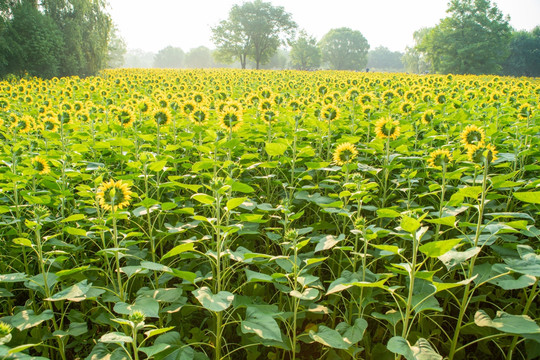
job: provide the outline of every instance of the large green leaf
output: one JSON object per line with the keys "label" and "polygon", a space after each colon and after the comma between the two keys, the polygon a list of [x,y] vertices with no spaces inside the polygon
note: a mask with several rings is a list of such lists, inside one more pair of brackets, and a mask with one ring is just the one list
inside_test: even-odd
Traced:
{"label": "large green leaf", "polygon": [[149,297],[138,297],[133,304],[129,304],[122,302],[116,303],[113,309],[116,313],[124,315],[129,315],[135,311],[139,311],[143,313],[146,317],[159,318],[159,303],[156,299]]}
{"label": "large green leaf", "polygon": [[439,257],[445,254],[452,249],[461,242],[461,239],[450,239],[452,240],[447,240],[435,241],[423,244],[418,249],[427,256],[435,258]]}
{"label": "large green leaf", "polygon": [[46,310],[41,313],[36,315],[33,310],[24,310],[11,317],[10,323],[14,327],[21,331],[31,328],[40,324],[45,321],[52,319],[54,315],[51,310]]}
{"label": "large green leaf", "polygon": [[196,290],[192,292],[193,294],[205,309],[215,312],[219,312],[224,310],[228,308],[232,303],[234,299],[234,295],[227,291],[221,291],[217,294],[213,294],[209,288],[205,286]]}
{"label": "large green leaf", "polygon": [[336,330],[327,327],[321,324],[316,332],[312,330],[309,331],[309,336],[315,341],[329,347],[339,349],[347,349],[352,345],[346,342],[345,342],[341,334]]}
{"label": "large green leaf", "polygon": [[441,360],[444,358],[434,350],[431,345],[427,340],[423,338],[419,338],[415,345],[411,346],[407,340],[400,336],[393,336],[389,341],[387,345],[388,350],[396,354],[402,355],[408,360]]}
{"label": "large green leaf", "polygon": [[280,342],[282,341],[282,337],[280,327],[274,318],[267,311],[263,311],[263,308],[255,306],[248,306],[246,310],[246,319],[241,322],[241,328],[243,333],[252,333],[264,339],[273,340]]}
{"label": "large green leaf", "polygon": [[540,334],[540,328],[533,319],[526,315],[512,315],[502,311],[498,311],[495,318],[491,319],[484,310],[478,310],[475,314],[474,320],[476,325],[483,327],[491,327],[503,332],[507,333],[523,335],[526,334]]}
{"label": "large green leaf", "polygon": [[59,292],[53,295],[49,298],[44,300],[52,301],[56,301],[67,300],[71,301],[78,302],[82,301],[86,299],[86,295],[91,288],[93,283],[88,283],[86,279],[82,281]]}
{"label": "large green leaf", "polygon": [[286,144],[278,143],[266,143],[265,145],[265,149],[268,155],[273,156],[280,156],[284,154],[287,149],[287,145]]}
{"label": "large green leaf", "polygon": [[536,192],[531,191],[529,192],[517,192],[513,193],[514,197],[523,202],[536,204],[540,204],[540,191],[536,191]]}

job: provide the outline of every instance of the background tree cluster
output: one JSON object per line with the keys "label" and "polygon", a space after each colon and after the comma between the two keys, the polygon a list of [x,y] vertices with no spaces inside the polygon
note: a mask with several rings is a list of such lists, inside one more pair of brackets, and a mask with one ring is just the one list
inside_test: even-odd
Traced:
{"label": "background tree cluster", "polygon": [[[85,76],[94,74],[107,65],[109,51],[108,47],[112,24],[110,17],[104,10],[105,0],[43,0],[39,2],[35,0],[0,0],[0,77],[9,73],[19,75],[28,74],[32,76],[50,77],[57,76],[74,75]],[[120,52],[122,46],[120,42],[115,44]]]}
{"label": "background tree cluster", "polygon": [[440,21],[434,28],[421,29],[414,34],[415,46],[407,49],[403,60],[408,71],[417,72],[433,71],[439,73],[470,74],[498,74],[518,76],[540,76],[540,27],[536,28],[530,32],[513,30],[509,24],[509,18],[504,16],[498,8],[488,0],[451,0],[447,10],[448,16]]}

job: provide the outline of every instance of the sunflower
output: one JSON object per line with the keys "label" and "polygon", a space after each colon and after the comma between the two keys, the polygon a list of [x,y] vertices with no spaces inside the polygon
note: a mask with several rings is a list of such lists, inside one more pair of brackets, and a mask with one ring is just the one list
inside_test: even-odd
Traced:
{"label": "sunflower", "polygon": [[491,144],[487,144],[481,143],[476,145],[473,145],[467,148],[467,154],[469,161],[479,164],[485,163],[489,164],[493,161],[497,160],[497,152],[496,148]]}
{"label": "sunflower", "polygon": [[340,114],[339,108],[332,104],[326,104],[321,110],[321,111],[320,115],[322,119],[329,121],[337,120],[339,118]]}
{"label": "sunflower", "polygon": [[271,110],[266,110],[262,113],[262,117],[265,122],[269,124],[277,121],[277,116],[278,118],[279,114],[277,111]]}
{"label": "sunflower", "polygon": [[205,104],[206,102],[206,97],[203,93],[199,92],[195,92],[192,97],[195,102],[199,105]]}
{"label": "sunflower", "polygon": [[127,128],[127,127],[131,126],[135,118],[131,110],[126,108],[122,108],[124,109],[120,109],[115,113],[114,118],[118,121],[120,125]]}
{"label": "sunflower", "polygon": [[408,114],[412,112],[415,108],[413,103],[409,101],[404,101],[400,106],[400,111],[404,114]]}
{"label": "sunflower", "polygon": [[483,144],[485,140],[485,135],[484,130],[480,128],[473,124],[468,126],[462,131],[461,136],[461,141],[466,149],[470,148],[470,147],[475,145],[479,145],[479,146]]}
{"label": "sunflower", "polygon": [[400,135],[401,131],[400,125],[398,120],[393,120],[389,117],[385,118],[382,118],[377,121],[375,125],[375,132],[377,137],[382,139],[389,138],[394,140]]}
{"label": "sunflower", "polygon": [[272,103],[273,103],[272,99],[268,99],[264,98],[259,102],[258,108],[260,112],[263,112],[272,108]]}
{"label": "sunflower", "polygon": [[196,107],[189,115],[189,120],[196,124],[201,125],[207,120],[208,120],[209,116],[208,110],[207,110],[203,107]]}
{"label": "sunflower", "polygon": [[98,203],[103,209],[115,212],[116,210],[125,208],[125,207],[129,206],[131,198],[132,193],[129,185],[121,180],[115,181],[111,179],[109,182],[103,182],[97,190],[97,199]]}
{"label": "sunflower", "polygon": [[339,145],[334,152],[333,157],[334,162],[338,165],[344,165],[350,162],[357,156],[358,152],[353,144],[349,143],[344,143]]}
{"label": "sunflower", "polygon": [[442,94],[438,94],[436,98],[436,102],[439,104],[444,104],[446,101],[446,95],[441,93]]}
{"label": "sunflower", "polygon": [[348,89],[345,95],[345,98],[350,101],[355,101],[358,97],[360,94],[359,90],[355,87],[350,87],[352,88]]}
{"label": "sunflower", "polygon": [[363,105],[361,108],[361,113],[362,113],[367,117],[374,112],[374,110],[373,106],[369,105]]}
{"label": "sunflower", "polygon": [[8,111],[10,108],[10,104],[7,98],[0,98],[0,110],[4,111]]}
{"label": "sunflower", "polygon": [[41,127],[43,130],[50,131],[54,132],[58,130],[60,123],[53,112],[46,112],[45,114],[41,115],[40,119],[41,123]]}
{"label": "sunflower", "polygon": [[422,124],[427,125],[431,124],[434,119],[435,115],[435,111],[430,109],[428,110],[427,110],[422,114],[421,119]]}
{"label": "sunflower", "polygon": [[393,90],[389,89],[385,91],[384,91],[382,95],[382,100],[386,102],[387,103],[391,102],[396,96],[396,94]]}
{"label": "sunflower", "polygon": [[372,103],[373,101],[373,95],[370,93],[363,93],[362,95],[358,97],[358,100],[360,104],[364,104]]}
{"label": "sunflower", "polygon": [[151,108],[150,103],[148,100],[149,99],[142,99],[138,101],[137,105],[137,109],[142,113],[146,113],[150,112]]}
{"label": "sunflower", "polygon": [[19,133],[27,133],[34,129],[35,125],[35,121],[34,121],[33,117],[32,117],[28,115],[23,116],[12,123],[11,128]]}
{"label": "sunflower", "polygon": [[531,116],[532,110],[532,108],[530,104],[529,103],[525,103],[521,105],[518,110],[518,118],[523,119],[527,119]]}
{"label": "sunflower", "polygon": [[185,101],[182,105],[182,111],[183,111],[185,115],[189,115],[197,106],[197,103],[191,100],[187,100],[189,101]]}
{"label": "sunflower", "polygon": [[437,149],[432,152],[431,153],[428,160],[427,161],[429,166],[432,167],[440,169],[444,166],[447,167],[451,160],[452,160],[452,156],[448,150],[441,149]]}
{"label": "sunflower", "polygon": [[168,109],[158,108],[158,109],[154,111],[153,116],[152,116],[157,125],[163,126],[168,124],[170,122],[171,116],[171,115]]}
{"label": "sunflower", "polygon": [[41,175],[45,175],[49,173],[51,169],[46,159],[43,158],[39,156],[35,156],[31,161],[34,169],[36,171]]}
{"label": "sunflower", "polygon": [[242,112],[229,107],[226,107],[222,113],[220,117],[219,123],[220,127],[228,131],[234,132],[238,131],[242,124],[243,120]]}

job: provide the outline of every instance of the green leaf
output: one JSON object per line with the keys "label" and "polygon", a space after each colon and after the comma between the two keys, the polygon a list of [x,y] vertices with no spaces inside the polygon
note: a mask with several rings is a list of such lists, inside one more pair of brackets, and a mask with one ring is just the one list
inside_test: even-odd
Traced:
{"label": "green leaf", "polygon": [[292,290],[289,294],[291,296],[297,298],[301,300],[313,300],[317,298],[319,294],[318,290],[314,288],[306,288],[301,294],[300,292],[296,290]]}
{"label": "green leaf", "polygon": [[167,162],[166,160],[159,160],[161,161],[156,161],[151,163],[148,167],[149,170],[157,172],[161,171],[166,166]]}
{"label": "green leaf", "polygon": [[444,225],[448,226],[453,227],[456,221],[456,217],[454,216],[447,216],[449,217],[445,217],[436,219],[430,219],[426,220],[428,223]]}
{"label": "green leaf", "polygon": [[284,154],[287,149],[287,145],[286,144],[278,143],[266,143],[265,145],[265,149],[268,155],[273,156],[280,156]]}
{"label": "green leaf", "polygon": [[86,218],[86,215],[82,214],[76,214],[69,216],[69,217],[62,220],[61,221],[62,223],[74,221],[78,221]]}
{"label": "green leaf", "polygon": [[88,283],[87,279],[82,281],[59,292],[44,300],[51,301],[56,301],[67,300],[75,302],[79,302],[86,299],[86,295],[91,288],[93,283]]}
{"label": "green leaf", "polygon": [[315,341],[329,347],[338,349],[342,349],[344,350],[349,348],[352,345],[346,342],[345,342],[341,334],[337,331],[333,329],[327,327],[321,324],[316,332],[312,330],[309,331],[309,336]]}
{"label": "green leaf", "polygon": [[337,238],[335,236],[331,235],[326,235],[320,239],[315,249],[315,253],[321,251],[327,250],[332,248],[337,244],[345,238],[341,236]]}
{"label": "green leaf", "polygon": [[29,239],[23,238],[15,238],[14,240],[13,238],[13,243],[17,245],[19,245],[27,247],[32,247],[32,243]]}
{"label": "green leaf", "polygon": [[269,314],[262,311],[258,306],[248,306],[246,310],[246,319],[241,322],[241,327],[243,334],[252,333],[264,339],[282,342],[282,337],[280,327],[274,318]]}
{"label": "green leaf", "polygon": [[476,325],[482,327],[491,327],[503,332],[507,333],[523,335],[524,334],[540,334],[540,328],[533,319],[526,315],[512,315],[502,311],[498,311],[495,318],[491,319],[482,309],[476,312],[474,320]]}
{"label": "green leaf", "polygon": [[198,194],[194,194],[191,198],[203,204],[213,204],[215,200],[214,197],[211,196],[203,193],[199,193]]}
{"label": "green leaf", "polygon": [[87,232],[83,229],[70,227],[66,227],[65,226],[64,231],[71,235],[82,236],[87,236]]}
{"label": "green leaf", "polygon": [[160,260],[164,260],[168,258],[173,257],[185,252],[194,250],[194,247],[195,243],[191,242],[190,243],[186,243],[182,244],[176,246],[165,254]]}
{"label": "green leaf", "polygon": [[441,262],[445,265],[448,270],[450,270],[456,266],[471,258],[477,254],[481,251],[481,247],[472,247],[465,251],[461,252],[453,249],[438,257]]}
{"label": "green leaf", "polygon": [[175,328],[176,327],[172,326],[170,327],[153,329],[145,332],[145,335],[147,339],[167,332]]}
{"label": "green leaf", "polygon": [[129,343],[133,342],[133,341],[132,337],[131,337],[119,332],[113,332],[103,335],[99,340],[99,342],[106,343]]}
{"label": "green leaf", "polygon": [[403,230],[412,234],[412,233],[416,232],[416,231],[421,225],[420,221],[417,220],[408,216],[403,216],[402,220],[400,225]]}
{"label": "green leaf", "polygon": [[5,282],[7,283],[22,282],[27,280],[27,275],[24,273],[13,273],[9,274],[4,274],[0,275],[0,283]]}
{"label": "green leaf", "polygon": [[239,206],[247,200],[247,197],[243,197],[241,198],[233,198],[227,201],[226,206],[228,211],[230,211]]}
{"label": "green leaf", "polygon": [[523,202],[536,204],[540,204],[540,191],[532,192],[533,191],[529,192],[517,192],[513,193],[514,197]]}
{"label": "green leaf", "polygon": [[250,193],[255,192],[255,189],[249,185],[240,182],[234,181],[228,184],[231,185],[231,190],[237,192],[246,193]]}
{"label": "green leaf", "polygon": [[418,340],[414,346],[410,346],[409,342],[401,336],[393,336],[389,341],[387,345],[388,350],[396,354],[402,355],[408,360],[440,360],[444,358],[435,352],[431,345],[426,339],[420,338]]}
{"label": "green leaf", "polygon": [[40,315],[36,315],[33,310],[24,310],[14,315],[11,319],[11,325],[21,331],[25,330],[38,325],[45,321],[52,319],[54,315],[51,310],[45,310]]}
{"label": "green leaf", "polygon": [[461,242],[461,239],[453,239],[449,240],[435,241],[424,244],[419,247],[419,250],[427,256],[429,257],[436,258],[445,254],[452,249]]}
{"label": "green leaf", "polygon": [[219,312],[224,310],[228,308],[232,303],[234,299],[234,295],[227,291],[221,291],[217,294],[213,294],[209,288],[205,286],[196,290],[192,292],[193,294],[205,309],[215,312]]}
{"label": "green leaf", "polygon": [[375,212],[377,212],[377,217],[380,218],[394,218],[402,216],[400,215],[402,214],[390,208],[382,208],[384,209],[379,209]]}
{"label": "green leaf", "polygon": [[252,271],[248,269],[245,269],[246,276],[247,278],[247,282],[273,282],[274,279],[269,275]]}
{"label": "green leaf", "polygon": [[129,315],[136,311],[141,311],[146,317],[159,318],[159,303],[156,299],[149,297],[138,297],[132,305],[122,302],[116,303],[113,309],[116,313],[123,315]]}

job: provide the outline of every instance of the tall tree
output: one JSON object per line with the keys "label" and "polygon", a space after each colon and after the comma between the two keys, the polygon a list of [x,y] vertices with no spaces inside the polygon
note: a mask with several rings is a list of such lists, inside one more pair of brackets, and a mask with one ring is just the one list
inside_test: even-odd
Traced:
{"label": "tall tree", "polygon": [[331,69],[338,70],[360,70],[366,66],[367,62],[367,56],[369,49],[369,45],[365,37],[358,31],[345,27],[330,30],[319,42],[323,61],[327,63]]}
{"label": "tall tree", "polygon": [[258,70],[261,64],[266,64],[276,52],[280,45],[293,38],[297,25],[292,19],[291,14],[286,12],[283,7],[277,7],[269,3],[259,0],[233,6],[229,13],[229,18],[212,29],[212,38],[217,48],[217,60],[224,62],[232,62],[233,59],[238,58],[243,68],[245,68],[247,58],[253,59]]}
{"label": "tall tree", "polygon": [[154,67],[159,68],[179,68],[183,67],[185,55],[184,51],[180,48],[169,46],[157,52],[154,58]]}
{"label": "tall tree", "polygon": [[412,73],[420,74],[428,72],[431,68],[431,65],[426,55],[418,51],[417,46],[422,42],[425,37],[431,30],[431,28],[422,28],[414,32],[413,36],[415,45],[411,47],[407,46],[405,52],[405,53],[401,59],[406,71]]}
{"label": "tall tree", "polygon": [[118,68],[124,66],[124,58],[128,49],[124,40],[120,35],[117,28],[113,26],[108,46],[107,65],[108,68]]}
{"label": "tall tree", "polygon": [[517,31],[512,34],[509,47],[510,51],[510,55],[504,64],[504,75],[521,76],[540,77],[540,26],[536,26],[531,32],[523,31]]}
{"label": "tall tree", "polygon": [[474,74],[501,73],[502,65],[508,55],[508,44],[510,39],[511,29],[508,21],[497,7],[488,0],[451,0],[447,11],[450,15],[439,22],[427,35],[417,47],[419,51],[425,53],[432,64],[434,70],[439,73]]}
{"label": "tall tree", "polygon": [[185,67],[190,68],[208,68],[213,67],[214,64],[212,60],[212,55],[210,49],[204,46],[191,49],[186,55],[185,58]]}
{"label": "tall tree", "polygon": [[292,68],[300,70],[311,70],[319,68],[321,63],[321,53],[319,48],[317,45],[317,40],[313,37],[308,35],[305,31],[301,31],[297,39],[291,43],[290,59]]}
{"label": "tall tree", "polygon": [[403,57],[403,53],[396,51],[394,52],[383,46],[380,46],[368,52],[368,59],[367,66],[370,68],[374,68],[378,70],[393,71],[402,71],[404,68],[401,58]]}

